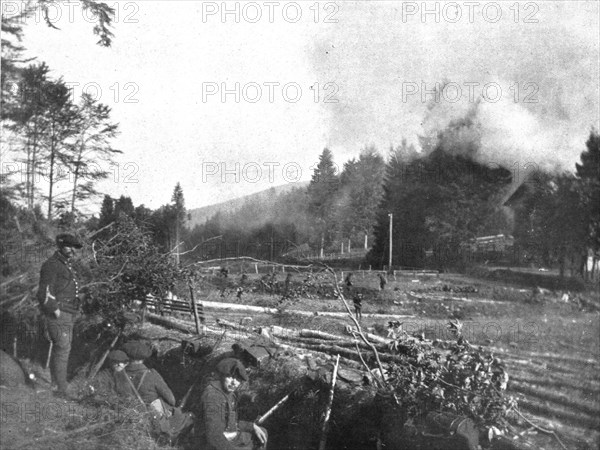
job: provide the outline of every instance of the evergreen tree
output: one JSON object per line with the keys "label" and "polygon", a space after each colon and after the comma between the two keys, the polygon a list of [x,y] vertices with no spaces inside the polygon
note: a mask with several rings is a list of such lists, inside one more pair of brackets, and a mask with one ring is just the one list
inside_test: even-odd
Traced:
{"label": "evergreen tree", "polygon": [[98,227],[100,229],[106,226],[115,220],[115,213],[114,202],[112,198],[108,195],[104,195],[99,218]]}
{"label": "evergreen tree", "polygon": [[339,178],[337,169],[333,161],[333,156],[330,150],[325,148],[319,158],[319,163],[315,168],[308,189],[308,211],[314,224],[314,229],[319,240],[321,252],[323,252],[324,246],[330,244],[337,228],[334,222],[336,201],[336,195],[339,185]]}
{"label": "evergreen tree", "polygon": [[580,154],[581,163],[576,164],[576,174],[578,181],[578,189],[580,193],[584,215],[583,220],[586,224],[588,228],[588,232],[587,243],[596,256],[600,250],[600,135],[596,130],[592,130],[586,144],[587,150]]}
{"label": "evergreen tree", "polygon": [[115,203],[114,208],[114,215],[117,220],[122,215],[132,218],[135,213],[135,209],[132,201],[130,197],[127,197],[122,194]]}
{"label": "evergreen tree", "polygon": [[363,150],[357,160],[353,159],[347,162],[340,177],[340,206],[338,211],[339,217],[338,221],[341,225],[344,235],[350,240],[363,239],[366,250],[369,236],[372,236],[374,226],[376,222],[377,210],[383,195],[383,182],[385,171],[385,161],[375,148],[371,147]]}
{"label": "evergreen tree", "polygon": [[369,255],[369,261],[380,267],[386,262],[389,249],[389,213],[393,213],[394,223],[392,232],[393,254],[392,264],[413,267],[422,267],[425,263],[425,252],[432,249],[436,265],[442,269],[459,262],[461,244],[481,234],[487,233],[488,218],[499,209],[500,192],[510,179],[510,172],[505,169],[490,169],[460,155],[452,155],[438,148],[427,156],[405,163],[406,155],[396,151],[388,162],[383,198],[375,231],[375,244]]}

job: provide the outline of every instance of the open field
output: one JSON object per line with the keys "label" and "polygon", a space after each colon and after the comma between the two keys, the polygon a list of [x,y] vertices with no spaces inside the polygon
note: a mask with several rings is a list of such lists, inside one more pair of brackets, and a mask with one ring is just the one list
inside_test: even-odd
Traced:
{"label": "open field", "polygon": [[[463,322],[463,336],[474,345],[481,345],[503,360],[510,376],[507,393],[518,398],[520,412],[529,422],[516,415],[511,422],[520,436],[515,442],[524,448],[547,449],[595,449],[600,442],[600,318],[598,311],[582,310],[580,301],[562,301],[562,292],[543,291],[534,294],[532,290],[497,280],[492,281],[456,275],[390,278],[385,290],[379,292],[377,276],[367,273],[354,275],[352,289],[364,294],[362,325],[372,333],[385,337],[388,321],[396,314],[407,332],[440,341],[453,339],[446,326],[451,318]],[[110,422],[112,413],[82,401],[59,403],[44,389],[33,392],[2,389],[2,448],[60,449],[87,446],[91,448],[146,448],[153,443],[146,430],[134,421],[103,424],[98,419],[104,417]],[[343,336],[349,321],[342,301],[334,296],[330,276],[320,272],[312,277],[306,295],[284,299],[277,293],[250,288],[258,283],[258,276],[250,275],[245,293],[237,299],[235,276],[230,276],[230,283],[223,295],[210,278],[197,288],[197,300],[274,308],[278,311],[272,314],[205,308],[206,325],[218,332],[217,318],[237,323],[243,322],[254,329],[276,325],[287,328],[318,330]],[[161,356],[155,363],[172,387],[179,400],[200,369],[193,365],[183,371],[175,351],[188,335],[148,323],[135,332],[140,336],[155,341]],[[301,426],[291,422],[286,433],[301,436]],[[305,280],[306,274],[293,274],[292,285],[296,287]],[[561,443],[555,437],[537,430],[533,425],[557,432]],[[263,384],[263,391],[279,396],[279,390]],[[577,293],[592,302],[597,301],[597,294]],[[221,344],[222,351],[228,351],[233,341],[229,338]],[[339,402],[351,401],[355,399],[349,395],[337,397]],[[83,429],[91,420],[99,429]],[[189,448],[184,445],[173,447],[162,444],[156,448]],[[76,378],[73,384],[79,389],[83,380]],[[286,377],[277,367],[273,376]],[[278,273],[276,281],[281,284],[285,276]],[[334,414],[346,411],[340,403]],[[190,316],[186,314],[185,320],[193,327]],[[38,368],[42,378],[48,375]]]}
{"label": "open field", "polygon": [[[483,280],[466,276],[442,274],[438,277],[398,277],[389,281],[384,291],[378,291],[378,278],[367,273],[354,275],[352,288],[364,293],[362,325],[384,335],[389,317],[377,318],[377,314],[412,316],[399,318],[407,332],[421,334],[432,340],[445,340],[453,338],[446,326],[449,319],[459,319],[463,324],[464,336],[471,344],[484,346],[505,361],[510,377],[508,392],[518,398],[521,412],[535,424],[557,431],[569,441],[568,448],[596,448],[600,442],[600,317],[598,311],[583,310],[573,296],[586,297],[597,303],[599,294],[571,294],[568,301],[563,301],[563,292],[544,291],[535,293],[533,289],[498,281]],[[317,312],[345,312],[344,306],[338,298],[302,298],[282,300],[280,296],[256,292],[244,295],[238,301],[233,290],[223,298],[215,291],[208,294],[207,300],[280,308],[280,313],[276,315],[210,310],[205,311],[209,324],[219,317],[235,320],[251,315],[253,326],[277,325],[293,328],[308,328],[342,334],[349,321],[347,317],[324,316]],[[536,445],[546,448],[562,448],[555,439],[529,428]],[[294,310],[315,312],[314,317],[292,314]],[[294,275],[300,280],[304,275]],[[327,283],[323,274],[322,284]],[[351,297],[348,304],[352,310]]]}

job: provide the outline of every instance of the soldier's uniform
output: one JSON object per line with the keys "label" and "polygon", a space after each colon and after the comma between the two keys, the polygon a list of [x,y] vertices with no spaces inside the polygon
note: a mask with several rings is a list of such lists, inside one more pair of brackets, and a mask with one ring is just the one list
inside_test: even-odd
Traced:
{"label": "soldier's uniform", "polygon": [[356,294],[353,300],[354,307],[357,320],[361,320],[362,318],[362,302],[363,298],[362,294]]}
{"label": "soldier's uniform", "polygon": [[379,274],[380,282],[380,290],[384,290],[387,283],[387,279],[386,278],[383,274]]}
{"label": "soldier's uniform", "polygon": [[[200,402],[200,448],[207,450],[248,450],[266,448],[266,442],[262,445],[257,442],[253,435],[254,426],[252,422],[242,421],[237,421],[237,406],[235,393],[225,391],[220,378],[210,382],[203,391]],[[245,369],[239,360],[231,358],[226,358],[217,365],[217,372],[220,377],[233,376],[245,382],[248,378]],[[266,436],[268,431],[261,427]]]}
{"label": "soldier's uniform", "polygon": [[132,361],[126,366],[126,372],[142,401],[147,405],[152,417],[154,430],[158,433],[164,433],[173,439],[193,425],[193,417],[191,413],[183,413],[180,408],[175,408],[175,398],[171,390],[158,372],[145,366],[140,360],[144,360],[151,356],[151,348],[143,342],[132,341],[125,344],[122,348]]}
{"label": "soldier's uniform", "polygon": [[121,363],[126,364],[130,361],[125,353],[119,350],[112,350],[107,357],[108,367],[99,372],[91,384],[92,393],[99,398],[110,402],[112,400],[132,400],[134,398],[134,393],[128,380],[126,379],[127,375],[125,369],[118,370],[116,365]]}
{"label": "soldier's uniform", "polygon": [[[67,387],[67,369],[72,340],[73,328],[79,309],[79,291],[77,277],[69,259],[58,250],[42,265],[37,296],[44,318],[47,336],[53,343],[50,366],[52,382],[57,385],[59,393],[66,393]],[[73,235],[62,234],[57,237],[57,246],[62,247],[81,248],[82,246]],[[59,316],[55,317],[58,311]]]}

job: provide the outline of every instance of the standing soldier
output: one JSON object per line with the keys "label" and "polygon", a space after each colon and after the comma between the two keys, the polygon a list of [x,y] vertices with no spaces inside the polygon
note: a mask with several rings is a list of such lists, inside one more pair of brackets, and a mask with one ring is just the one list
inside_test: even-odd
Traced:
{"label": "standing soldier", "polygon": [[379,274],[380,282],[380,291],[385,289],[386,283],[387,285],[387,280],[384,274],[382,273]]}
{"label": "standing soldier", "polygon": [[352,282],[352,272],[349,272],[345,279],[346,288],[347,290],[347,294],[350,295],[352,290],[353,283]]}
{"label": "standing soldier", "polygon": [[42,265],[37,296],[44,318],[45,329],[51,343],[50,351],[51,355],[50,366],[52,383],[57,386],[56,396],[67,397],[67,370],[74,324],[79,310],[79,293],[76,273],[71,265],[71,259],[76,249],[80,249],[82,245],[73,234],[59,234],[56,239],[58,250]]}
{"label": "standing soldier", "polygon": [[362,294],[358,293],[354,296],[353,301],[355,312],[356,318],[359,322],[362,318],[362,302],[363,298]]}

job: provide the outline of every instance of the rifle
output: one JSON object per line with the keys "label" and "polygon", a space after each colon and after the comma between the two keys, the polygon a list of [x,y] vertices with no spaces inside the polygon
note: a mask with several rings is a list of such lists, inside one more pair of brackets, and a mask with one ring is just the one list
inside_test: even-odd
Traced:
{"label": "rifle", "polygon": [[179,405],[180,408],[183,409],[193,389],[198,383],[199,382],[194,382],[188,389],[186,393],[182,399]]}
{"label": "rifle", "polygon": [[271,408],[264,414],[258,418],[255,422],[258,425],[260,425],[278,409],[282,404],[286,402],[294,391],[293,391],[285,396]]}
{"label": "rifle", "polygon": [[[196,381],[189,387],[186,393],[182,399],[179,405],[179,407],[183,409],[193,389],[198,383],[200,381]],[[226,336],[227,330],[225,330],[216,341],[211,350],[209,354],[213,352],[217,346],[221,343],[225,336]]]}

